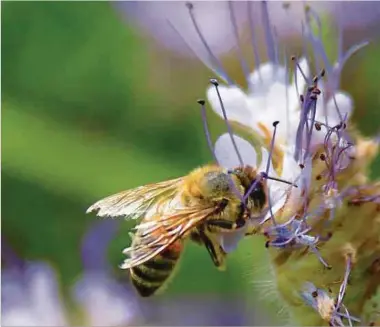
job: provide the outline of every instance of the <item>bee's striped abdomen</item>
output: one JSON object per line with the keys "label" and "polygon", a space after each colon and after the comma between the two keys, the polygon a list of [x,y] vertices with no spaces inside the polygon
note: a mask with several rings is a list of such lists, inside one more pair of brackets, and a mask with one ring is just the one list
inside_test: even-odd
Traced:
{"label": "bee's striped abdomen", "polygon": [[142,297],[148,297],[152,295],[165,284],[171,275],[180,257],[182,250],[182,241],[178,240],[165,250],[150,260],[138,266],[132,267],[130,271],[131,273],[131,279],[132,283],[138,292]]}

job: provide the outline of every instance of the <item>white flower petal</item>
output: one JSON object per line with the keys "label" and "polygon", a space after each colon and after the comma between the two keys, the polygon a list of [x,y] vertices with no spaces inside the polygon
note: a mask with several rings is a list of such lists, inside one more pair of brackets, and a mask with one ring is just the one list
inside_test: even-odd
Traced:
{"label": "white flower petal", "polygon": [[338,109],[343,120],[347,115],[347,119],[349,119],[352,113],[353,107],[353,101],[351,97],[347,93],[341,92],[336,92],[335,95],[335,100],[333,96],[328,102],[326,106],[327,110],[328,120],[330,126],[336,125],[340,123],[341,119],[338,113]]}
{"label": "white flower petal", "polygon": [[286,83],[285,76],[286,78],[286,71],[284,67],[274,64],[270,62],[267,62],[259,66],[259,68],[249,75],[248,79],[251,96],[256,95],[263,93],[267,93],[272,84],[276,82]]}
{"label": "white flower petal", "polygon": [[287,199],[285,190],[289,188],[290,187],[288,184],[286,188],[282,187],[274,187],[275,183],[282,183],[280,182],[272,181],[268,181],[269,193],[271,205],[271,210],[268,210],[268,211],[264,217],[264,221],[266,221],[271,218],[271,214],[275,215],[280,209],[284,206]]}
{"label": "white flower petal", "polygon": [[[218,87],[226,114],[228,120],[233,120],[239,122],[243,124],[247,124],[247,121],[251,115],[247,102],[247,97],[243,91],[239,88],[234,86],[228,87],[221,85]],[[220,102],[217,92],[214,86],[210,86],[207,91],[207,97],[210,104],[212,108],[218,115],[224,119]]]}
{"label": "white flower petal", "polygon": [[[239,167],[240,163],[231,139],[230,135],[226,133],[219,137],[215,144],[215,154],[217,158],[220,165],[228,169]],[[247,141],[239,137],[240,136],[232,135],[244,164],[256,167],[257,159],[256,151],[251,144]]]}

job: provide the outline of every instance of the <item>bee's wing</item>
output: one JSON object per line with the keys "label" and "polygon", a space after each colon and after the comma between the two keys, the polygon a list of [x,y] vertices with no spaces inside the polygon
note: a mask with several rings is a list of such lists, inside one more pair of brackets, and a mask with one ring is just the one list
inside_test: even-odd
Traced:
{"label": "bee's wing", "polygon": [[112,217],[123,216],[129,216],[129,218],[138,218],[145,214],[150,210],[174,198],[178,190],[179,185],[183,178],[174,179],[158,183],[150,184],[142,186],[115,194],[100,200],[87,209],[87,213],[98,210],[97,215],[100,216],[108,216]]}
{"label": "bee's wing", "polygon": [[131,247],[125,249],[123,253],[129,256],[120,268],[128,269],[141,264],[151,259],[166,249],[176,241],[186,236],[189,231],[216,211],[215,207],[205,207],[203,208],[195,207],[193,208],[184,208],[176,210],[169,214],[160,217],[155,220],[144,222],[136,227],[138,236],[137,237],[137,241],[132,243]]}

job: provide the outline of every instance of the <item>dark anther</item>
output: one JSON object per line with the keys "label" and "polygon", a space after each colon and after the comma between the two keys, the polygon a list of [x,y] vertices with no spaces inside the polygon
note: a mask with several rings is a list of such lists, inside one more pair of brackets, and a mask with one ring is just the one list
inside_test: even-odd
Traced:
{"label": "dark anther", "polygon": [[192,10],[194,6],[193,5],[191,2],[187,2],[186,5],[187,8],[191,10]]}
{"label": "dark anther", "polygon": [[311,100],[317,100],[317,95],[316,94],[312,94],[310,97]]}
{"label": "dark anther", "polygon": [[321,124],[317,122],[315,124],[315,129],[318,131],[322,130],[321,129]]}
{"label": "dark anther", "polygon": [[292,61],[295,61],[296,60],[296,56],[292,55],[291,58]]}
{"label": "dark anther", "polygon": [[243,227],[245,225],[246,221],[242,218],[241,219],[237,219],[235,223],[236,223],[236,227],[239,228]]}
{"label": "dark anther", "polygon": [[218,86],[219,84],[217,80],[218,79],[210,79],[210,83],[214,85],[214,86]]}
{"label": "dark anther", "polygon": [[325,161],[326,159],[326,158],[325,154],[321,153],[323,154],[320,154],[320,160]]}
{"label": "dark anther", "polygon": [[279,123],[279,121],[274,121],[272,125],[274,126],[272,127],[276,127]]}
{"label": "dark anther", "polygon": [[320,76],[323,77],[324,77],[326,72],[325,69],[322,69],[320,73]]}
{"label": "dark anther", "polygon": [[312,92],[312,93],[317,95],[321,94],[320,88],[319,90],[317,87],[315,87]]}
{"label": "dark anther", "polygon": [[302,170],[303,169],[305,168],[304,164],[299,164],[299,166]]}
{"label": "dark anther", "polygon": [[265,246],[267,248],[269,248],[270,242],[271,241],[266,241]]}
{"label": "dark anther", "polygon": [[333,233],[332,232],[328,232],[327,234],[327,238],[330,239],[333,235]]}
{"label": "dark anther", "polygon": [[313,298],[319,297],[318,296],[318,292],[317,291],[313,291],[312,294]]}
{"label": "dark anther", "polygon": [[346,123],[343,123],[343,129],[346,129],[347,126]]}
{"label": "dark anther", "polygon": [[319,78],[320,77],[316,76],[313,78],[313,83],[317,83]]}
{"label": "dark anther", "polygon": [[303,104],[304,100],[304,97],[301,93],[300,98],[300,100]]}
{"label": "dark anther", "polygon": [[198,98],[197,103],[201,105],[205,105],[205,100],[203,99],[199,99]]}
{"label": "dark anther", "polygon": [[314,87],[315,86],[309,86],[308,89],[309,92],[313,91]]}
{"label": "dark anther", "polygon": [[321,180],[322,178],[322,176],[321,175],[317,175],[316,178],[316,180]]}

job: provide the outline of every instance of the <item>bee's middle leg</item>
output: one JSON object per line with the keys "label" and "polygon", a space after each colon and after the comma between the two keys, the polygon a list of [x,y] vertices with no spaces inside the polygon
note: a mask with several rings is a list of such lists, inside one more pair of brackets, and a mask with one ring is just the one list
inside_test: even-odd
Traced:
{"label": "bee's middle leg", "polygon": [[224,270],[225,268],[225,253],[218,243],[212,240],[212,235],[208,235],[208,234],[205,228],[206,226],[205,227],[204,225],[197,229],[199,238],[201,241],[205,246],[215,266],[220,270]]}

